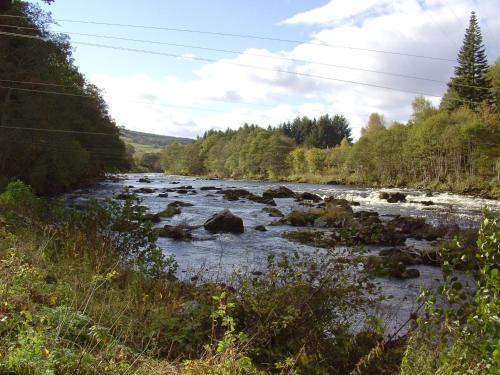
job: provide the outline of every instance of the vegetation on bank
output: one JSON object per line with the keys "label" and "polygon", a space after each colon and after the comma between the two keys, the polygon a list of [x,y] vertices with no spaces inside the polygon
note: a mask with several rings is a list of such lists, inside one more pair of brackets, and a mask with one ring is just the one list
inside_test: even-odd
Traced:
{"label": "vegetation on bank", "polygon": [[[14,181],[0,196],[0,372],[21,374],[62,373],[255,374],[259,373],[402,374],[458,373],[497,374],[500,364],[499,348],[498,253],[500,238],[500,220],[488,214],[483,222],[476,247],[464,248],[452,242],[442,250],[445,283],[436,294],[428,292],[421,296],[426,313],[421,312],[407,339],[384,338],[381,323],[371,316],[371,307],[376,301],[376,290],[364,272],[353,272],[363,253],[324,251],[316,257],[294,255],[271,258],[262,273],[235,273],[222,283],[201,278],[195,281],[176,279],[176,260],[165,256],[155,245],[156,235],[139,201],[132,195],[128,200],[100,205],[93,203],[82,209],[66,208],[60,203],[36,198],[26,185]],[[463,290],[453,272],[455,268],[468,270],[477,281],[478,290]]]}
{"label": "vegetation on bank", "polygon": [[478,113],[464,107],[452,112],[436,109],[424,99],[416,98],[414,105],[414,113],[410,122],[406,124],[393,123],[385,127],[380,115],[372,115],[369,123],[360,139],[352,145],[345,138],[337,147],[320,149],[297,146],[293,139],[286,137],[280,128],[266,129],[246,125],[236,131],[210,132],[191,145],[170,145],[163,153],[162,164],[166,172],[175,174],[198,175],[238,178],[304,180],[324,182],[330,181],[381,186],[412,186],[436,189],[447,189],[464,192],[486,190],[493,196],[500,196],[499,174],[500,170],[500,115],[486,105]]}
{"label": "vegetation on bank", "polygon": [[39,193],[50,194],[60,192],[74,186],[103,176],[105,172],[125,171],[130,168],[131,162],[126,152],[125,144],[120,140],[120,131],[111,117],[99,89],[88,81],[78,70],[73,61],[72,49],[67,36],[49,31],[49,27],[53,22],[48,14],[42,11],[37,5],[22,1],[7,1],[7,8],[0,10],[3,14],[14,17],[2,17],[1,31],[5,33],[17,33],[15,26],[21,27],[29,39],[4,34],[0,39],[0,75],[2,79],[0,87],[0,185],[11,179],[19,178],[28,183]]}

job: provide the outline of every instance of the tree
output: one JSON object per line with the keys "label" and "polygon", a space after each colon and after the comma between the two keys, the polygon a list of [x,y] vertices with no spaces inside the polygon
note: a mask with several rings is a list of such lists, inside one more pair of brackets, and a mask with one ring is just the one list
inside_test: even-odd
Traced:
{"label": "tree", "polygon": [[411,123],[416,123],[420,122],[424,120],[428,117],[436,113],[437,111],[430,101],[426,99],[422,96],[417,96],[412,103],[413,113],[411,117]]}
{"label": "tree", "polygon": [[385,125],[385,121],[384,116],[378,113],[374,113],[370,114],[368,122],[366,127],[361,129],[361,135],[364,136],[369,136],[373,134],[375,134],[381,131],[386,130]]}
{"label": "tree", "polygon": [[477,109],[479,104],[484,101],[490,100],[491,96],[491,85],[489,80],[486,75],[488,68],[488,64],[481,32],[476,15],[473,11],[470,18],[469,26],[466,30],[463,43],[458,55],[458,66],[456,66],[454,72],[455,76],[451,80],[449,84],[449,91],[443,99],[444,104],[443,107],[449,110],[455,109],[464,104],[473,109]]}
{"label": "tree", "polygon": [[495,109],[498,111],[500,108],[500,58],[498,58],[494,64],[489,67],[486,77],[490,81],[491,85],[492,98],[493,98],[495,105]]}
{"label": "tree", "polygon": [[[122,171],[130,168],[130,160],[126,152],[125,144],[120,140],[119,131],[98,88],[88,82],[74,65],[71,46],[67,36],[50,32],[49,27],[52,22],[50,16],[36,5],[23,1],[14,1],[5,14],[15,17],[6,19],[1,22],[10,26],[25,27],[44,40],[14,38],[9,36],[0,38],[0,76],[12,80],[7,88],[0,88],[0,123],[3,127],[0,132],[0,175],[8,179],[21,179],[31,185],[39,193],[56,193],[87,180],[92,180],[106,172]],[[65,87],[51,87],[51,91],[69,95],[44,95],[24,89],[35,88],[14,81],[49,82]],[[1,30],[12,31],[6,25]]]}
{"label": "tree", "polygon": [[332,119],[327,115],[322,116],[317,120],[310,134],[306,138],[305,142],[307,146],[312,147],[324,148],[335,147],[341,143],[342,139],[347,138],[350,142],[351,138],[351,131],[347,119],[342,115],[337,114]]}

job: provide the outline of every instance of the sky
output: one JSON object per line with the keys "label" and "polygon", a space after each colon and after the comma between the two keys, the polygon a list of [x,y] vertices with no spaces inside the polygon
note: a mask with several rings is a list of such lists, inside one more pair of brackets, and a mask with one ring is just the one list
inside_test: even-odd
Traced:
{"label": "sky", "polygon": [[[343,114],[349,121],[356,139],[372,111],[382,113],[386,120],[406,122],[411,114],[411,102],[418,95],[423,95],[437,105],[451,76],[471,11],[478,14],[488,57],[493,63],[500,55],[500,0],[494,0],[246,0],[142,0],[104,0],[69,1],[57,0],[51,5],[40,5],[51,12],[57,24],[52,27],[54,31],[68,33],[74,46],[75,63],[90,81],[102,89],[111,114],[119,125],[132,130],[193,138],[212,128],[218,129],[237,128],[247,122],[266,127],[301,116],[318,117],[325,114]],[[114,26],[96,23],[122,24]]]}

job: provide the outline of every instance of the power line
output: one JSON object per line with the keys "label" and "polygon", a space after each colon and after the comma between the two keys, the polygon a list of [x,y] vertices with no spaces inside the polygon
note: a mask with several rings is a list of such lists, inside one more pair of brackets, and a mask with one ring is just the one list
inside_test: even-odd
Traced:
{"label": "power line", "polygon": [[[260,57],[270,59],[288,61],[292,62],[316,65],[365,72],[405,78],[433,82],[443,84],[447,84],[447,82],[439,80],[416,76],[382,71],[362,68],[335,64],[301,59],[289,58],[282,56],[268,55],[243,51],[239,51],[206,47],[195,45],[182,44],[169,42],[130,38],[109,35],[85,33],[66,31],[60,31],[65,34],[83,36],[115,40],[128,41],[140,43],[145,43],[195,49],[216,52],[228,53],[233,54]],[[0,27],[6,27],[31,30],[38,30],[37,28],[31,27],[21,27],[13,25],[8,25],[0,24]]]}
{"label": "power line", "polygon": [[[48,147],[59,150],[64,151],[75,151],[75,148],[61,146],[60,144],[33,141],[11,140],[6,140],[10,143],[25,144],[35,146],[41,146]],[[118,153],[104,152],[97,151],[90,149],[88,149],[80,145],[84,151],[88,152],[89,154],[104,157],[110,158],[118,160],[122,160],[129,155],[127,153],[125,150],[123,153],[117,152]]]}
{"label": "power line", "polygon": [[4,79],[0,79],[0,82],[4,82],[18,84],[26,84],[35,85],[50,86],[67,88],[76,89],[81,89],[81,87],[74,85],[66,85],[54,83],[46,82],[23,81],[18,80]]}
{"label": "power line", "polygon": [[[141,101],[125,100],[128,102],[140,104],[152,105],[153,106],[185,109],[200,111],[212,112],[219,113],[227,113],[227,110],[219,110],[207,108],[189,106],[175,105],[164,104]],[[8,89],[17,90],[25,92],[47,94],[60,95],[64,96],[67,94],[65,93],[40,90],[19,88],[3,86],[0,86],[0,88]],[[277,105],[269,105],[253,103],[243,103],[249,105],[254,105],[269,108],[275,109]],[[315,112],[324,114],[328,110],[320,110],[310,109],[309,112]],[[92,99],[93,97],[86,95],[75,95],[69,94],[66,96],[75,96]],[[234,104],[234,102],[224,101],[228,103]],[[299,112],[296,109],[295,112]]]}
{"label": "power line", "polygon": [[[140,101],[126,100],[127,102],[150,105],[154,106],[185,109],[201,111],[220,113],[227,113],[227,110],[219,110],[215,109],[198,107],[190,106],[178,105],[148,102],[144,101]],[[79,97],[90,99],[94,99],[94,97],[89,95],[79,94],[75,94],[33,89],[20,88],[16,87],[0,86],[0,88],[7,89],[15,90],[25,92],[64,96]],[[276,108],[276,105],[265,105],[265,107]],[[312,110],[312,111],[324,113],[325,111],[316,110]],[[229,103],[235,103],[233,102],[226,102]],[[251,104],[250,102],[245,104]]]}
{"label": "power line", "polygon": [[[55,19],[53,21],[61,22],[87,24],[133,28],[159,30],[180,32],[221,36],[249,39],[265,40],[295,44],[303,44],[327,47],[362,51],[402,56],[448,62],[455,62],[455,59],[444,58],[442,57],[422,55],[399,52],[349,46],[345,45],[329,44],[331,43],[287,39],[272,37],[249,34],[244,34],[217,32],[205,30],[182,28],[177,28],[154,26],[129,24],[119,23],[101,22],[85,20]],[[28,17],[22,16],[4,15],[0,15],[4,17],[29,19]]]}
{"label": "power line", "polygon": [[[441,95],[430,94],[426,93],[394,88],[387,86],[354,81],[306,73],[296,72],[280,69],[270,68],[251,65],[233,62],[223,61],[195,56],[188,59],[194,60],[240,67],[286,74],[305,77],[307,78],[318,79],[337,82],[346,83],[394,91],[432,97],[441,98]],[[114,46],[101,44],[73,41],[73,43],[83,45],[95,47],[111,49],[132,52],[143,53],[163,56],[177,58],[186,58],[182,55],[162,52],[148,50]],[[47,38],[14,33],[2,32],[0,30],[0,34],[4,35],[47,41]]]}
{"label": "power line", "polygon": [[[125,101],[133,103],[151,105],[161,107],[169,107],[191,109],[205,111],[227,113],[227,111],[219,110],[197,107],[178,105],[173,105],[143,101],[137,101],[133,100],[125,99]],[[274,104],[254,103],[238,101],[238,102],[226,100],[218,99],[201,99],[204,101],[219,102],[223,103],[243,105],[259,107],[266,108],[275,108],[278,106],[283,104]],[[50,83],[42,82],[24,81],[4,79],[0,79],[0,82],[5,82],[19,84],[54,86],[59,87],[70,88],[75,89],[80,87],[74,86]],[[41,90],[31,90],[31,91],[44,93],[51,94],[59,94],[63,95],[65,93],[47,92]],[[325,110],[321,110],[309,109],[309,111],[321,113],[325,113]],[[0,86],[2,88],[17,90],[13,87]],[[289,106],[289,104],[285,104],[285,105]]]}
{"label": "power line", "polygon": [[11,129],[16,129],[32,131],[36,131],[57,132],[63,133],[82,134],[95,135],[112,136],[116,136],[120,134],[115,133],[90,132],[78,131],[66,130],[60,129],[38,128],[27,127],[23,127],[7,126],[1,125],[0,128]]}

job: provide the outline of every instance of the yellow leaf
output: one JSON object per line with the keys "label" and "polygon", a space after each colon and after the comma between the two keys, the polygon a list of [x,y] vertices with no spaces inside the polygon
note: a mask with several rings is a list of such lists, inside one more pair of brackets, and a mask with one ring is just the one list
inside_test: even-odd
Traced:
{"label": "yellow leaf", "polygon": [[44,357],[48,357],[50,353],[48,349],[45,347],[43,347],[42,350],[42,354]]}

